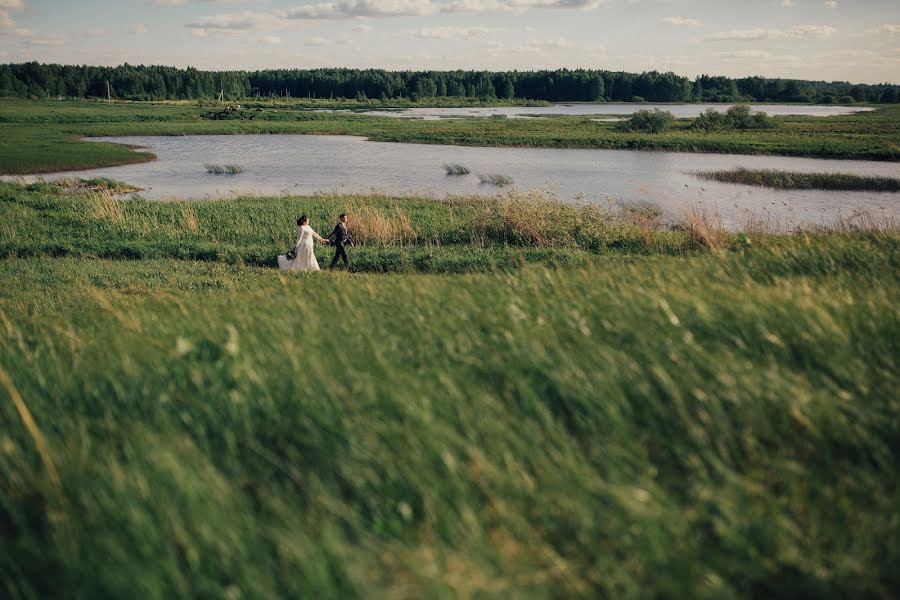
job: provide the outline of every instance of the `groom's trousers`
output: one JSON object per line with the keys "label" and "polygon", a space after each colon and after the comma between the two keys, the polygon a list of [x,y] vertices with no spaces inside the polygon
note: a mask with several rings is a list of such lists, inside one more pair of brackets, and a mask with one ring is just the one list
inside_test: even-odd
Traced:
{"label": "groom's trousers", "polygon": [[348,257],[346,253],[344,245],[336,242],[335,247],[335,254],[331,263],[331,268],[334,268],[336,266],[339,259],[342,259],[346,267],[349,269],[350,265]]}

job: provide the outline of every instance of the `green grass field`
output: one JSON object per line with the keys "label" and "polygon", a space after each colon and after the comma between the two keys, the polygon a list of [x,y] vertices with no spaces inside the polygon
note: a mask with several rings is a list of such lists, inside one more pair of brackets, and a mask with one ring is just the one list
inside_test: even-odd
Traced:
{"label": "green grass field", "polygon": [[78,141],[81,136],[215,134],[244,134],[248,133],[358,135],[380,141],[489,146],[596,148],[781,155],[895,161],[900,159],[900,105],[881,106],[877,111],[839,117],[777,117],[774,130],[701,132],[690,129],[691,120],[679,120],[673,130],[655,134],[618,131],[616,123],[596,122],[589,118],[563,116],[522,119],[471,119],[430,121],[310,111],[305,103],[285,104],[248,104],[247,109],[224,120],[212,118],[222,108],[181,103],[106,103],[82,101],[63,102],[0,100],[0,174],[40,173],[69,169],[98,167],[152,159],[123,147]]}
{"label": "green grass field", "polygon": [[[339,197],[245,199],[211,202],[148,202],[35,186],[0,185],[0,597],[314,597],[319,598],[524,597],[892,598],[900,584],[895,566],[900,558],[900,402],[898,396],[900,236],[893,230],[748,237],[683,227],[673,231],[641,216],[514,197],[490,201]],[[320,233],[344,209],[360,242],[349,251],[363,273],[284,274],[268,266],[290,241],[297,212],[307,212]]]}

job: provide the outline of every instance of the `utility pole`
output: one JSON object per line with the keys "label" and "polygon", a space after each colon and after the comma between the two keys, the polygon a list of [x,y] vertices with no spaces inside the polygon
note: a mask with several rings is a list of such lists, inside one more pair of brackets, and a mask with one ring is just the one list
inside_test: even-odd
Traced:
{"label": "utility pole", "polygon": [[108,80],[106,81],[107,87],[107,94],[108,104],[111,104],[111,94],[109,81]]}

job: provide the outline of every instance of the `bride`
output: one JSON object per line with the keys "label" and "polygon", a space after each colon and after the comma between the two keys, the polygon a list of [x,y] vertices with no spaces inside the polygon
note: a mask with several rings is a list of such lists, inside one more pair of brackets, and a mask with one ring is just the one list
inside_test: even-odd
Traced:
{"label": "bride", "polygon": [[298,238],[293,250],[294,254],[293,260],[289,259],[286,255],[279,255],[278,260],[279,268],[283,270],[300,271],[319,271],[320,267],[314,254],[314,239],[326,244],[329,242],[313,230],[309,224],[309,219],[307,215],[303,215],[297,220],[298,230]]}

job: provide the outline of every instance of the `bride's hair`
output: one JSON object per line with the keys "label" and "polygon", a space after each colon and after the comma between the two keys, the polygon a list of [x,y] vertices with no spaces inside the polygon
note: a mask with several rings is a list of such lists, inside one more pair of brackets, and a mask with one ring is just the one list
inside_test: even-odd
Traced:
{"label": "bride's hair", "polygon": [[304,223],[308,222],[308,216],[304,214],[297,221],[297,225],[300,226],[304,225]]}

